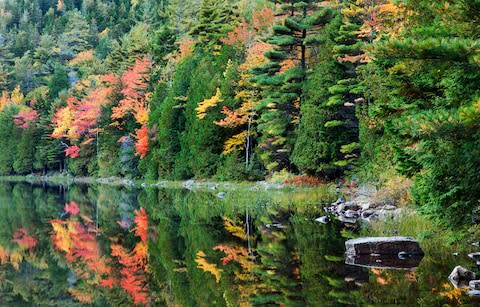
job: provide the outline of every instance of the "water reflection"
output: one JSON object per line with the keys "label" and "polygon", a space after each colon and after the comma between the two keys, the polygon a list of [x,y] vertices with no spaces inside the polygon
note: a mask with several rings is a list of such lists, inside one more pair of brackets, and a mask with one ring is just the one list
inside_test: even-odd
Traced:
{"label": "water reflection", "polygon": [[186,306],[352,306],[419,305],[424,306],[455,305],[468,302],[469,298],[451,286],[446,278],[454,265],[453,260],[440,251],[438,255],[426,256],[418,268],[407,271],[370,269],[344,264],[344,241],[348,233],[335,223],[325,225],[314,222],[329,199],[327,194],[284,194],[276,192],[228,193],[224,199],[218,198],[214,192],[195,192],[183,190],[140,190],[99,186],[76,185],[67,187],[0,183],[0,295],[2,304],[10,306],[20,305],[69,306],[82,305],[105,306],[151,305]]}

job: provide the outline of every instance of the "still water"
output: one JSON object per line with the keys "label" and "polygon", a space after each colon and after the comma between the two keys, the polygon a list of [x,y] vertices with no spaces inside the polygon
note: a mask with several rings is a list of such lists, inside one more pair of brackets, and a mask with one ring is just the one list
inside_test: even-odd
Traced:
{"label": "still water", "polygon": [[136,305],[165,306],[450,306],[473,304],[465,294],[450,285],[447,276],[458,261],[447,251],[425,256],[418,268],[411,270],[385,270],[347,265],[344,258],[344,241],[353,234],[334,223],[325,226],[314,221],[334,196],[326,190],[304,191],[267,191],[248,189],[226,191],[225,197],[218,197],[219,190],[192,191],[181,189],[141,189],[89,185],[57,186],[36,185],[28,183],[0,183],[0,306],[127,306]]}

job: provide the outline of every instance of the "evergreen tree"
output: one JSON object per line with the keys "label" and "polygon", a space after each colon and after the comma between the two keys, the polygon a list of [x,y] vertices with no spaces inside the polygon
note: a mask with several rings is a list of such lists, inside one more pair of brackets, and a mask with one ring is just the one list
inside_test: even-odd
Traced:
{"label": "evergreen tree", "polygon": [[271,62],[254,70],[254,80],[263,87],[262,100],[258,107],[260,114],[258,128],[262,135],[261,144],[261,157],[269,171],[277,171],[285,168],[293,170],[290,159],[295,137],[295,131],[298,124],[303,81],[304,82],[307,65],[307,45],[313,41],[308,39],[309,34],[313,34],[317,22],[315,16],[311,16],[311,12],[316,10],[319,1],[275,1],[278,5],[278,14],[282,16],[282,22],[273,26],[273,35],[266,41],[273,45],[273,49],[264,54]]}

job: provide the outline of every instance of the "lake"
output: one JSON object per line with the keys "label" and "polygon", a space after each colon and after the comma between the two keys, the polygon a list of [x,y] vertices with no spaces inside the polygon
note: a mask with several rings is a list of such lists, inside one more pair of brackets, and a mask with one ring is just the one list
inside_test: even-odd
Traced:
{"label": "lake", "polygon": [[429,250],[416,269],[378,269],[345,264],[344,241],[355,235],[355,230],[345,229],[335,222],[326,225],[313,221],[323,214],[323,207],[335,199],[335,193],[328,188],[308,189],[266,190],[258,186],[233,188],[224,191],[217,189],[148,189],[79,184],[67,186],[25,183],[0,183],[0,290],[1,306],[75,306],[79,305],[110,306],[148,305],[157,306],[319,306],[443,306],[475,303],[460,289],[454,289],[447,277],[456,264],[472,265],[466,257],[454,257],[451,250]]}

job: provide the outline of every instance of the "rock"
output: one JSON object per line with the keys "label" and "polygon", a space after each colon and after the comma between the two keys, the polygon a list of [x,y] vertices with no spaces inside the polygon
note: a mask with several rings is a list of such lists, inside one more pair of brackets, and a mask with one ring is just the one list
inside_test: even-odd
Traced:
{"label": "rock", "polygon": [[451,273],[448,278],[454,286],[456,288],[465,288],[471,280],[473,280],[477,279],[477,277],[475,273],[469,270],[464,268],[461,266],[456,266]]}
{"label": "rock", "polygon": [[388,211],[392,210],[396,210],[397,208],[396,206],[390,205],[386,205],[381,209],[385,210],[389,210]]}
{"label": "rock", "polygon": [[366,211],[364,210],[369,210],[371,207],[371,203],[369,202],[365,202],[367,203],[360,203],[359,205],[361,209],[361,210]]}
{"label": "rock", "polygon": [[451,255],[455,256],[459,256],[459,253],[457,252],[455,252]]}
{"label": "rock", "polygon": [[323,224],[327,224],[330,223],[330,220],[328,216],[324,216],[320,217],[316,219],[315,220],[315,221]]}
{"label": "rock", "polygon": [[362,212],[361,217],[365,219],[369,218],[370,217],[375,213],[374,210],[366,210]]}
{"label": "rock", "polygon": [[357,203],[353,201],[350,201],[345,203],[344,208],[346,210],[351,210],[356,211],[360,209],[360,207]]}
{"label": "rock", "polygon": [[471,290],[467,291],[467,294],[473,296],[480,296],[480,290]]}
{"label": "rock", "polygon": [[353,219],[357,219],[360,215],[356,212],[358,211],[351,210],[347,210],[346,212],[345,210],[344,216],[347,218]]}
{"label": "rock", "polygon": [[224,192],[219,192],[217,195],[218,198],[222,198],[222,199],[226,197],[226,193]]}
{"label": "rock", "polygon": [[480,247],[480,241],[478,241],[471,244],[473,246]]}
{"label": "rock", "polygon": [[469,287],[474,290],[480,290],[480,280],[471,280],[469,283]]}
{"label": "rock", "polygon": [[356,224],[357,220],[357,219],[352,218],[348,218],[344,216],[340,215],[339,217],[338,215],[338,220],[343,223],[354,224]]}
{"label": "rock", "polygon": [[334,206],[337,206],[345,202],[345,201],[344,199],[340,197],[338,200],[331,204]]}
{"label": "rock", "polygon": [[423,259],[423,255],[416,255],[406,259],[400,259],[395,255],[386,255],[372,254],[370,255],[365,255],[351,256],[347,255],[345,263],[349,265],[371,268],[388,269],[409,270],[418,267]]}
{"label": "rock", "polygon": [[468,257],[476,261],[480,261],[480,252],[476,252],[474,253],[470,253],[469,252]]}
{"label": "rock", "polygon": [[419,243],[415,239],[408,237],[367,237],[365,238],[353,239],[345,242],[346,250],[346,255],[369,255],[373,253],[375,254],[388,255],[398,255],[399,252],[406,252],[412,255],[424,255],[423,251],[420,247]]}

